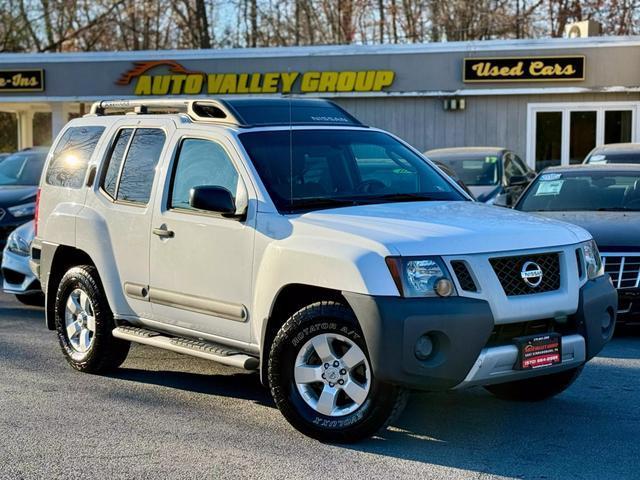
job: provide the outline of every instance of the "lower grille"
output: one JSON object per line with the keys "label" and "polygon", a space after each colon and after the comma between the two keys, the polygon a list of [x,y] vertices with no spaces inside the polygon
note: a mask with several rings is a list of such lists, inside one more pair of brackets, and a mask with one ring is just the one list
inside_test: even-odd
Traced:
{"label": "lower grille", "polygon": [[640,288],[640,255],[636,256],[626,256],[610,254],[601,254],[606,273],[610,274],[614,287],[618,289]]}
{"label": "lower grille", "polygon": [[[560,287],[560,265],[558,253],[548,253],[544,254],[536,254],[532,255],[491,258],[490,262],[507,296],[514,296],[541,293],[558,290]],[[534,281],[528,283],[522,276],[523,270],[528,262],[532,262],[538,266],[542,272],[542,278],[536,286]]]}

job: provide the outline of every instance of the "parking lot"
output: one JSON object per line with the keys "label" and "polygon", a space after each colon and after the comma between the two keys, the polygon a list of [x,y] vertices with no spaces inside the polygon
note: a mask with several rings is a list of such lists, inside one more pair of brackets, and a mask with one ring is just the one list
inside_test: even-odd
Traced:
{"label": "parking lot", "polygon": [[123,367],[109,378],[82,374],[69,369],[58,349],[55,333],[45,330],[42,310],[21,306],[8,296],[0,295],[0,474],[1,478],[156,478],[169,476],[183,478],[463,478],[591,479],[638,478],[640,415],[640,334],[626,331],[605,348],[601,355],[589,363],[576,384],[559,397],[540,404],[517,404],[500,401],[480,389],[440,394],[414,394],[404,414],[385,435],[351,446],[324,445],[301,435],[288,425],[276,409],[255,375],[201,360],[147,347],[135,346]]}

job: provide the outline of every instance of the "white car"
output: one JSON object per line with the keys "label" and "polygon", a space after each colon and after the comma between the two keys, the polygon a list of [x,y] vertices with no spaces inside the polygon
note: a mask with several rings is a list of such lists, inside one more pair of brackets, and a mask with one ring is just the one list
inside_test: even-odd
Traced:
{"label": "white car", "polygon": [[56,331],[65,358],[77,370],[96,373],[120,366],[134,341],[247,369],[258,369],[282,414],[301,432],[324,441],[351,442],[371,435],[387,425],[403,409],[407,388],[443,390],[481,385],[502,398],[536,401],[558,394],[573,382],[586,362],[599,352],[613,334],[617,298],[591,236],[580,227],[478,204],[415,149],[386,132],[366,127],[338,106],[322,100],[254,99],[99,102],[86,117],[70,121],[53,144],[40,187],[32,262],[46,292],[46,325]]}
{"label": "white car", "polygon": [[20,302],[27,305],[40,306],[44,305],[44,297],[38,280],[30,268],[30,250],[32,241],[34,237],[34,221],[32,220],[22,225],[11,232],[8,237],[2,255],[2,266],[3,292],[15,295]]}

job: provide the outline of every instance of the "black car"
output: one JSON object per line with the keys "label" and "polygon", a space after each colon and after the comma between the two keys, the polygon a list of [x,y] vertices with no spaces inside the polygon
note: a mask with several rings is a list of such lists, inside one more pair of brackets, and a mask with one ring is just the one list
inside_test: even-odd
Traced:
{"label": "black car", "polygon": [[503,206],[511,206],[535,176],[535,172],[528,167],[514,152],[501,147],[463,147],[461,148],[449,148],[429,150],[424,154],[431,160],[445,165],[456,172],[457,178],[466,185],[478,201]]}
{"label": "black car", "polygon": [[0,248],[4,247],[7,237],[12,230],[34,218],[36,194],[41,174],[47,154],[47,149],[34,148],[19,151],[5,158],[0,164]]}
{"label": "black car", "polygon": [[619,143],[615,144],[606,144],[595,148],[588,154],[583,163],[586,164],[594,164],[625,163],[636,163],[640,164],[640,144],[632,143]]}
{"label": "black car", "polygon": [[640,165],[626,164],[611,164],[607,165],[582,165],[566,167],[556,167],[545,169],[523,194],[514,209],[538,214],[551,218],[566,221],[583,227],[592,234],[600,250],[605,271],[610,275],[619,295],[618,321],[627,324],[640,324]]}

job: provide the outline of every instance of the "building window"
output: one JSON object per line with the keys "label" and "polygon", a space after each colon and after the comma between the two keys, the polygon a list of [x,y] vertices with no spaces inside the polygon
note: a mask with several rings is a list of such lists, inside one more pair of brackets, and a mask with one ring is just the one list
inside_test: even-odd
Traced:
{"label": "building window", "polygon": [[631,142],[632,134],[632,110],[611,110],[605,112],[605,120],[604,133],[605,137],[604,142],[605,144],[612,143],[624,143]]}
{"label": "building window", "polygon": [[536,116],[536,147],[535,168],[539,171],[547,167],[561,164],[562,121],[562,112],[538,112]]}
{"label": "building window", "polygon": [[596,145],[596,135],[597,111],[574,111],[570,113],[570,143],[569,160],[570,164],[581,164],[588,154]]}

